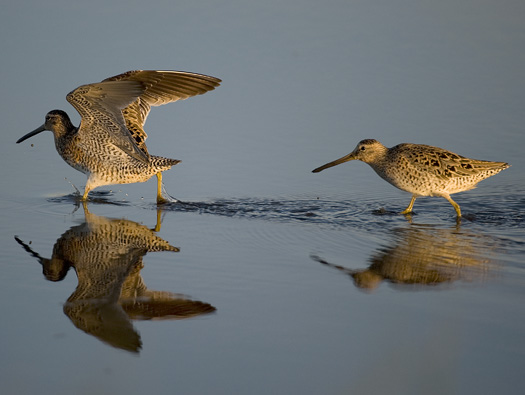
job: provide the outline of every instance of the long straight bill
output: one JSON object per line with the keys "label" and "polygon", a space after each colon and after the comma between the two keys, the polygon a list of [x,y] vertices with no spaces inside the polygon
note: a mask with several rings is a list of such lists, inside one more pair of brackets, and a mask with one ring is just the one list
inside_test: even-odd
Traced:
{"label": "long straight bill", "polygon": [[355,160],[355,157],[353,153],[351,153],[338,159],[321,166],[313,170],[312,172],[315,173],[319,172],[326,169],[340,164],[348,161]]}
{"label": "long straight bill", "polygon": [[46,130],[44,124],[33,131],[27,134],[22,137],[16,142],[17,144],[22,142],[25,140]]}

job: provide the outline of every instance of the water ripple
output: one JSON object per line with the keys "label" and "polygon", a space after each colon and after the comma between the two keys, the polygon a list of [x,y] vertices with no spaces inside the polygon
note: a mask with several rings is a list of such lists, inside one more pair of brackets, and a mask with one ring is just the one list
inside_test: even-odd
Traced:
{"label": "water ripple", "polygon": [[195,212],[201,214],[208,214],[225,216],[236,218],[258,219],[282,222],[295,222],[341,226],[356,225],[374,222],[374,218],[392,216],[397,214],[377,207],[377,204],[351,201],[339,201],[316,199],[292,199],[288,198],[266,199],[247,198],[238,200],[222,199],[213,201],[195,202],[174,202],[162,206],[162,210],[178,212]]}
{"label": "water ripple", "polygon": [[[385,198],[381,200],[352,199],[303,196],[286,196],[271,198],[248,198],[232,199],[226,198],[197,201],[173,201],[159,206],[164,212],[198,213],[204,215],[215,215],[233,218],[256,219],[277,222],[311,224],[321,225],[331,228],[379,229],[413,220],[419,223],[448,224],[455,219],[454,212],[444,200],[436,198],[424,198],[418,199],[414,214],[407,216],[398,214],[405,206],[405,199]],[[488,226],[507,229],[510,237],[514,232],[522,229],[525,224],[525,196],[519,193],[508,193],[504,195],[484,195],[464,194],[457,199],[464,212],[462,223],[474,226]],[[90,195],[89,204],[109,204],[119,206],[137,206],[150,210],[158,207],[153,201],[138,201],[116,200],[112,191],[95,191]],[[39,208],[45,211],[56,211],[49,207],[58,203],[73,203],[79,206],[79,194],[68,195],[48,198],[45,206]]]}

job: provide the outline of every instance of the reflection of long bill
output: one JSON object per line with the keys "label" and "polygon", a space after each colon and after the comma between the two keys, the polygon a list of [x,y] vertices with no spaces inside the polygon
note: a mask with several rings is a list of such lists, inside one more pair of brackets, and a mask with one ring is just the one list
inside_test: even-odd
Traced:
{"label": "reflection of long bill", "polygon": [[312,172],[315,173],[319,172],[326,169],[340,164],[346,162],[353,160],[357,160],[356,159],[354,152],[344,156],[338,159],[321,166],[313,170]]}
{"label": "reflection of long bill", "polygon": [[[214,306],[179,294],[149,289],[142,278],[141,271],[144,266],[143,257],[149,252],[178,252],[179,248],[173,246],[158,236],[152,229],[136,222],[120,218],[113,219],[95,215],[88,211],[87,204],[83,202],[85,222],[74,226],[62,234],[53,247],[53,254],[50,259],[42,257],[15,235],[15,240],[42,265],[43,273],[47,280],[60,281],[65,278],[70,268],[74,268],[78,279],[78,285],[64,305],[63,310],[66,315],[77,328],[116,348],[138,353],[142,346],[141,336],[133,325],[132,320],[163,320],[184,319],[212,313],[217,310]],[[160,210],[157,210],[157,224],[155,229],[160,230]]]}
{"label": "reflection of long bill", "polygon": [[489,258],[494,249],[498,247],[489,236],[464,230],[458,232],[459,226],[444,228],[413,225],[407,228],[392,229],[392,242],[378,248],[369,258],[367,267],[356,269],[329,262],[316,255],[310,255],[311,259],[326,266],[337,270],[351,277],[355,286],[364,291],[372,291],[384,283],[390,284],[394,289],[405,290],[436,289],[433,287],[460,282],[471,283],[475,281],[483,282],[490,276],[497,263]]}

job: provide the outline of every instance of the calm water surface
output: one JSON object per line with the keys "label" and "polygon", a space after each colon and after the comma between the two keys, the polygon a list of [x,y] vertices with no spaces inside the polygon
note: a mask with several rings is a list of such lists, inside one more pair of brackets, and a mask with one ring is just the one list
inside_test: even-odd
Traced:
{"label": "calm water surface", "polygon": [[[34,5],[29,12],[20,2],[9,6],[0,18],[4,36],[12,39],[0,45],[5,60],[0,67],[3,78],[2,121],[0,212],[0,340],[0,393],[5,394],[302,394],[513,394],[525,387],[525,225],[524,132],[525,10],[521,1],[481,2],[463,0],[424,3],[407,1],[321,3],[267,2],[254,5],[233,1],[217,6],[180,2],[170,8],[160,3],[137,4],[124,15],[114,3]],[[225,82],[214,92],[152,111],[147,124],[149,151],[184,161],[164,175],[167,191],[182,201],[157,208],[154,202],[155,182],[97,189],[86,206],[78,203],[73,185],[82,190],[86,177],[67,166],[56,154],[50,134],[44,133],[18,146],[13,142],[42,123],[46,112],[61,107],[79,119],[63,98],[74,87],[134,68],[181,69],[215,75]],[[313,175],[311,169],[350,152],[362,138],[376,138],[388,146],[408,142],[436,145],[473,158],[510,162],[512,167],[481,183],[477,189],[454,196],[465,216],[459,223],[449,202],[438,198],[417,199],[412,217],[396,214],[406,207],[411,197],[384,182],[364,163],[353,162]],[[91,29],[91,20],[100,20],[100,29]],[[58,9],[63,23],[54,24]]]}
{"label": "calm water surface", "polygon": [[[211,200],[169,204],[160,212],[152,201],[118,200],[119,193],[98,193],[85,208],[76,204],[74,196],[31,198],[40,205],[7,202],[3,212],[9,223],[3,226],[4,295],[2,299],[4,351],[3,371],[7,373],[3,385],[20,393],[32,393],[36,379],[42,392],[76,392],[80,384],[87,392],[109,393],[111,388],[138,394],[154,382],[164,394],[181,387],[184,393],[323,393],[372,393],[390,388],[394,393],[490,392],[520,384],[523,358],[523,293],[525,285],[522,194],[507,196],[505,208],[497,208],[500,197],[481,194],[462,203],[472,217],[457,223],[446,201],[427,200],[421,205],[432,214],[416,212],[410,219],[384,210],[378,201],[329,200],[324,198]],[[63,378],[48,379],[58,367]],[[399,208],[406,202],[393,199],[388,202]],[[158,231],[157,217],[163,222]]]}

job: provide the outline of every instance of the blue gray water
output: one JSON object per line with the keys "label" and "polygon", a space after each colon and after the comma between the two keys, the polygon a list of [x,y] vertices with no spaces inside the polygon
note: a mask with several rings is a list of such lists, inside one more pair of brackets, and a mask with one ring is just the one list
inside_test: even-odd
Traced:
{"label": "blue gray water", "polygon": [[[243,394],[475,394],[516,393],[524,386],[525,350],[525,223],[524,132],[525,7],[521,1],[483,2],[465,0],[424,3],[411,1],[349,2],[272,1],[256,4],[234,1],[217,4],[136,2],[124,16],[117,2],[9,4],[0,16],[2,41],[2,122],[0,212],[0,315],[0,392],[4,394],[138,393]],[[222,77],[223,85],[209,94],[152,110],[146,126],[149,152],[183,160],[163,176],[167,192],[179,200],[156,208],[155,181],[96,189],[86,207],[79,203],[74,188],[82,190],[86,177],[67,166],[56,153],[49,132],[16,146],[15,140],[41,124],[47,111],[62,107],[78,123],[78,116],[64,98],[74,87],[134,68],[180,69]],[[312,175],[313,168],[349,153],[362,138],[376,138],[387,146],[408,142],[435,145],[472,158],[510,162],[510,168],[480,183],[477,189],[453,196],[465,215],[458,223],[452,206],[442,198],[418,198],[412,216],[399,215],[411,197],[384,182],[366,165],[355,161]]]}

